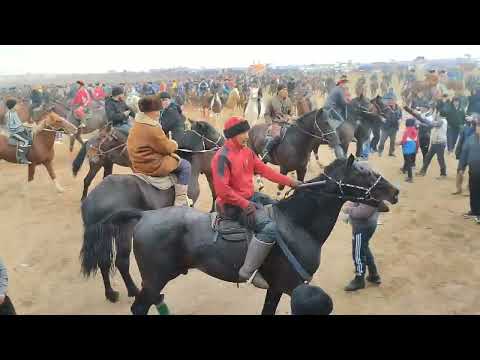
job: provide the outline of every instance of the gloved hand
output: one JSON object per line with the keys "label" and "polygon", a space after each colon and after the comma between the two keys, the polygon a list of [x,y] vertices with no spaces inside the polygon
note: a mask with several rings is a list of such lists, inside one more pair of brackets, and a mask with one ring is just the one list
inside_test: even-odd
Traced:
{"label": "gloved hand", "polygon": [[255,217],[256,211],[256,207],[254,203],[250,202],[248,206],[244,209],[244,213],[246,225],[247,228],[253,231],[255,228],[256,224]]}

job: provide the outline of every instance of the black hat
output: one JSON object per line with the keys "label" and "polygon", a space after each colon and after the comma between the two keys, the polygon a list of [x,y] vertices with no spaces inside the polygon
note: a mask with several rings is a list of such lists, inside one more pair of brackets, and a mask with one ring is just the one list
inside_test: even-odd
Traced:
{"label": "black hat", "polygon": [[149,112],[158,111],[162,109],[161,103],[159,99],[157,97],[153,96],[148,96],[141,98],[138,102],[138,106],[140,111],[146,113],[144,112]]}
{"label": "black hat", "polygon": [[6,106],[10,111],[17,103],[18,102],[14,99],[9,99],[7,100],[6,101]]}
{"label": "black hat", "polygon": [[162,92],[159,94],[159,98],[162,99],[170,99],[171,97],[169,93],[167,92]]}
{"label": "black hat", "polygon": [[124,89],[121,87],[117,86],[112,89],[112,97],[114,97],[120,95],[124,93]]}
{"label": "black hat", "polygon": [[237,116],[233,116],[226,121],[224,127],[224,134],[227,139],[229,139],[246,132],[250,129],[250,127],[249,122],[242,118]]}
{"label": "black hat", "polygon": [[292,315],[329,315],[333,310],[333,302],[329,295],[321,288],[313,285],[302,284],[295,288],[292,293],[291,300],[291,309]]}

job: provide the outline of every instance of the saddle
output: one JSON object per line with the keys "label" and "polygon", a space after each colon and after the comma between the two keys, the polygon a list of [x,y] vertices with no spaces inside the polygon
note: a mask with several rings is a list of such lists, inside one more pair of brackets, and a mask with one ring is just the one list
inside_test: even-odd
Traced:
{"label": "saddle", "polygon": [[266,131],[266,135],[274,138],[281,137],[283,141],[283,139],[287,130],[291,125],[291,124],[284,122],[278,122],[274,120],[273,120],[272,124],[269,125]]}

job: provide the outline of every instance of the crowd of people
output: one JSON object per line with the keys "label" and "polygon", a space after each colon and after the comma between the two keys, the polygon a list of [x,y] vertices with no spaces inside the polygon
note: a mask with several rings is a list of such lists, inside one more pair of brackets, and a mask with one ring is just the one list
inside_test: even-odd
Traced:
{"label": "crowd of people", "polygon": [[[295,80],[287,77],[271,76],[256,77],[239,76],[210,79],[205,78],[109,85],[99,83],[87,84],[81,81],[62,87],[48,88],[34,87],[29,96],[34,110],[53,98],[66,99],[80,122],[80,128],[88,125],[92,102],[103,103],[109,123],[127,137],[127,149],[134,172],[153,177],[176,175],[174,206],[190,206],[187,194],[191,171],[191,163],[175,154],[181,145],[185,129],[185,119],[182,106],[191,94],[202,95],[210,91],[218,92],[226,96],[235,88],[254,85],[264,89],[268,86],[275,90],[265,112],[265,122],[270,125],[263,151],[259,158],[247,145],[250,123],[241,117],[230,117],[225,123],[223,131],[227,143],[217,151],[212,164],[217,210],[223,217],[237,221],[256,233],[249,245],[245,261],[239,272],[239,280],[251,282],[259,288],[267,289],[269,285],[258,271],[271,250],[277,231],[274,222],[259,209],[274,202],[268,196],[254,191],[253,176],[259,174],[274,182],[295,188],[301,183],[278,173],[265,164],[271,160],[272,151],[281,140],[281,128],[294,120],[294,105],[289,95],[301,93],[305,96],[328,85],[325,79],[319,87],[312,86],[314,77]],[[480,87],[464,102],[460,97],[451,95],[446,87],[440,86],[438,91],[427,94],[419,92],[411,96],[402,111],[397,96],[391,87],[382,96],[385,120],[380,129],[372,129],[364,146],[360,160],[368,161],[369,155],[376,152],[381,157],[389,140],[388,156],[395,157],[395,145],[401,146],[405,164],[401,170],[409,184],[413,182],[418,153],[423,154],[423,163],[416,176],[425,176],[435,155],[440,167],[439,180],[447,177],[445,153],[458,159],[456,195],[462,193],[463,178],[467,167],[469,172],[470,210],[464,215],[480,224],[480,113]],[[346,292],[365,288],[365,280],[378,285],[381,280],[369,243],[376,230],[379,214],[378,209],[365,204],[348,202],[344,209],[352,228],[352,254],[356,276],[345,288]],[[348,117],[347,106],[351,101],[348,76],[341,75],[327,94],[324,106],[329,115],[327,120],[331,130],[327,139],[337,158],[346,157],[336,131]],[[320,288],[302,286],[292,295],[292,313],[330,313],[333,307],[331,300]],[[6,102],[7,109],[6,122],[11,135],[28,146],[30,139],[15,111],[16,100],[10,99]],[[0,314],[16,312],[6,292],[8,282],[5,268],[0,260]],[[125,101],[126,96],[134,94],[139,97],[137,114]],[[366,82],[361,78],[355,87],[356,96],[367,96]],[[315,296],[320,298],[315,311],[308,304]],[[404,119],[405,127],[397,143],[397,135]],[[20,153],[19,163],[28,164],[28,159]],[[413,81],[410,73],[407,82]]]}

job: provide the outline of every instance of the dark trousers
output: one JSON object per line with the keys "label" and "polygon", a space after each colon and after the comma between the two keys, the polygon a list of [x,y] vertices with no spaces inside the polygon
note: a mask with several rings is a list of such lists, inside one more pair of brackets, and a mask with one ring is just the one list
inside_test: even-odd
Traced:
{"label": "dark trousers", "polygon": [[0,305],[0,316],[3,315],[16,315],[16,312],[12,302],[11,303],[11,299],[7,296],[6,296],[2,305]]}
{"label": "dark trousers", "polygon": [[434,155],[437,155],[437,159],[440,167],[440,175],[442,176],[446,176],[446,166],[444,156],[446,145],[447,144],[431,144],[431,146],[429,150],[424,159],[422,170],[422,172],[426,173],[430,164],[432,159],[433,159]]}
{"label": "dark trousers", "polygon": [[354,263],[355,269],[355,274],[362,276],[365,274],[367,265],[369,267],[375,266],[374,257],[369,247],[369,241],[373,235],[376,229],[376,225],[371,227],[370,227],[353,231],[352,244],[352,255]]}
{"label": "dark trousers", "polygon": [[412,175],[413,170],[412,170],[415,165],[416,157],[416,153],[412,153],[414,154],[403,154],[404,158],[404,164],[403,171],[408,173],[408,178],[412,179],[413,177],[413,173]]}
{"label": "dark trousers", "polygon": [[177,175],[178,180],[178,184],[183,185],[188,185],[190,180],[191,174],[191,166],[190,162],[184,159],[181,159],[177,168],[173,171],[171,172],[176,175]]}
{"label": "dark trousers", "polygon": [[476,172],[471,172],[473,171],[469,170],[469,181],[470,203],[471,213],[477,216],[480,216],[480,171]]}
{"label": "dark trousers", "polygon": [[379,142],[380,138],[380,129],[378,128],[373,127],[372,129],[373,137],[370,144],[372,151],[377,151],[377,146]]}
{"label": "dark trousers", "polygon": [[395,143],[397,131],[397,129],[382,129],[381,134],[380,140],[378,148],[378,153],[382,153],[384,149],[386,140],[389,139],[389,155],[393,155],[395,151]]}
{"label": "dark trousers", "polygon": [[459,135],[460,131],[461,130],[457,128],[457,129],[450,127],[448,127],[447,130],[447,148],[449,152],[450,152],[454,151]]}
{"label": "dark trousers", "polygon": [[426,135],[426,136],[419,137],[419,144],[422,154],[424,160],[428,152],[430,144],[430,135]]}

